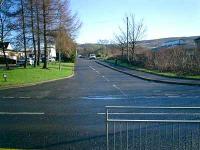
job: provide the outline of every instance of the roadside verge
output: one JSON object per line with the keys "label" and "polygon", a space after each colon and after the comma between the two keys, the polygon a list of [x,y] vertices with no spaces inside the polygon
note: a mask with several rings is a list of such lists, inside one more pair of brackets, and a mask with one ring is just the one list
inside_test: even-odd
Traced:
{"label": "roadside verge", "polygon": [[113,65],[100,61],[94,61],[98,64],[106,67],[111,69],[125,74],[133,77],[148,81],[160,83],[173,84],[183,85],[196,86],[200,86],[200,81],[194,80],[178,79],[172,79],[165,77],[161,77],[156,75],[148,74],[143,72],[135,71],[137,70],[132,70],[118,66]]}
{"label": "roadside verge", "polygon": [[72,78],[74,75],[74,71],[73,74],[69,76],[57,79],[50,80],[38,82],[36,83],[32,83],[19,85],[13,86],[4,87],[0,87],[0,92],[1,90],[14,89],[18,88],[29,87],[39,85],[41,84],[53,82],[66,79]]}
{"label": "roadside verge", "polygon": [[6,74],[7,76],[8,77],[4,80],[3,76],[1,77],[0,78],[0,90],[3,89],[17,88],[31,86],[55,81],[72,77],[73,75],[74,77],[74,64],[72,63],[62,63],[61,66],[62,69],[60,70],[57,68],[59,67],[58,63],[51,63],[53,64],[49,64],[48,69],[43,69],[39,67],[37,67],[35,68],[30,66],[26,68],[28,69],[21,68],[17,68],[9,70],[0,70],[0,75]]}

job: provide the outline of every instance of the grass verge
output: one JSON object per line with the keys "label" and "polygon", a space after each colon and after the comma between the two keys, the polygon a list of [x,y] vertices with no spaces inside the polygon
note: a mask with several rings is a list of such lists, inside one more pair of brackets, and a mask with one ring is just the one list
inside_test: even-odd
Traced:
{"label": "grass verge", "polygon": [[[42,67],[39,67],[35,68],[31,66],[28,66],[27,69],[25,69],[21,67],[10,70],[7,71],[7,70],[0,69],[0,88],[5,87],[19,86],[24,85],[37,83],[50,80],[58,79],[62,78],[67,77],[73,74],[74,70],[74,63],[62,63],[61,66],[61,72],[59,69],[59,64],[56,62],[52,63],[51,62],[48,66],[48,69],[42,69]],[[3,75],[4,73],[7,74],[7,81],[4,81]]]}
{"label": "grass verge", "polygon": [[18,150],[20,149],[16,149],[4,148],[0,148],[0,150]]}
{"label": "grass verge", "polygon": [[[152,70],[144,68],[140,68],[129,64],[127,63],[121,62],[119,59],[117,62],[117,66],[118,65],[122,67],[125,67],[129,69],[133,69],[138,71],[142,71],[143,72],[152,74],[166,77],[174,78],[185,79],[189,79],[200,80],[200,75],[179,75],[175,73],[171,72],[161,72],[158,70]],[[115,60],[105,60],[105,62],[113,64],[115,64]]]}
{"label": "grass verge", "polygon": [[6,148],[0,148],[0,150],[20,150],[18,149]]}

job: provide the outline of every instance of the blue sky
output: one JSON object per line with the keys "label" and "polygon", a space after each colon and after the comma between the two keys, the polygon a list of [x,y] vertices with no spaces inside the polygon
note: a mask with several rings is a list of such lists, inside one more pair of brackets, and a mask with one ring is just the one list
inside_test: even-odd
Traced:
{"label": "blue sky", "polygon": [[114,34],[117,34],[119,31],[119,26],[123,26],[123,19],[125,15],[130,13],[135,14],[136,20],[144,19],[144,23],[147,28],[146,37],[145,35],[144,39],[152,39],[169,37],[186,36],[193,36],[200,35],[200,0],[71,0],[70,4],[73,12],[77,12],[83,24],[78,37],[76,39],[78,43],[94,43],[101,39],[114,40]]}

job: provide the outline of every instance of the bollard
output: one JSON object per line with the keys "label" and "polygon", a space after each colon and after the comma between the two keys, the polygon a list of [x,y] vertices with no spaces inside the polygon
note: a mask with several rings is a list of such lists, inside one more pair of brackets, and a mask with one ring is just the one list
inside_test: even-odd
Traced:
{"label": "bollard", "polygon": [[4,73],[3,76],[5,83],[7,80],[7,74]]}

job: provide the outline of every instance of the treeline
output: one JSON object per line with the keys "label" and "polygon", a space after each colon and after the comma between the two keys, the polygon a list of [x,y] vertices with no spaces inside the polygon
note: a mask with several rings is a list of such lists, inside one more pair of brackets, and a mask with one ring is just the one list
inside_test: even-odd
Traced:
{"label": "treeline", "polygon": [[[42,52],[43,51],[44,56],[44,60],[43,68],[47,68],[47,64],[48,46],[52,44],[56,45],[57,52],[65,57],[74,57],[75,49],[76,45],[74,39],[76,37],[78,30],[81,26],[81,23],[78,18],[77,14],[73,14],[70,9],[68,0],[7,0],[0,0],[0,42],[3,43],[6,41],[12,41],[18,49],[23,49],[25,56],[25,63],[24,67],[26,68],[27,60],[27,49],[33,49],[34,53],[34,67],[39,66]],[[6,50],[4,46],[2,47],[7,70],[9,68],[5,53]]]}

